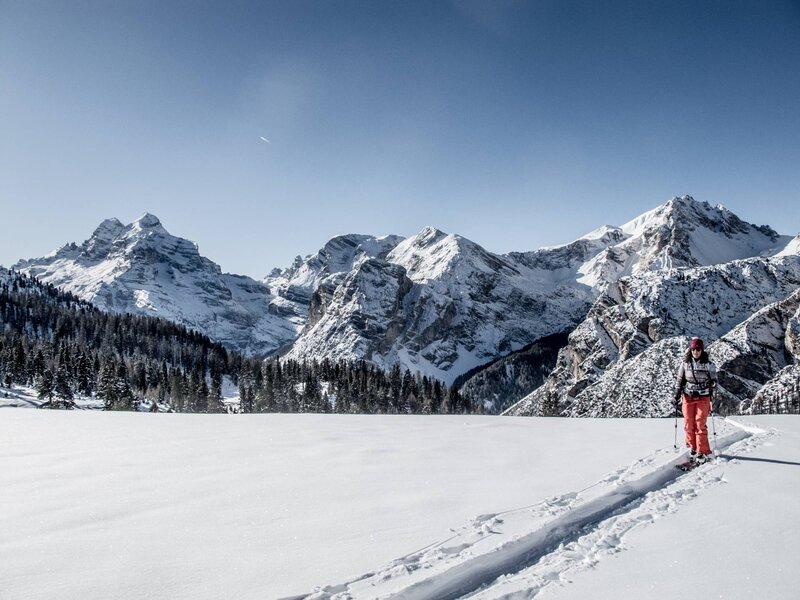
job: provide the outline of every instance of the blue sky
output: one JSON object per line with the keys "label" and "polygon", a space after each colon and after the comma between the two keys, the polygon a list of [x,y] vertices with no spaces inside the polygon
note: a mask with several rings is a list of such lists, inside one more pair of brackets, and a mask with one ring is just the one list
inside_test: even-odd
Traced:
{"label": "blue sky", "polygon": [[163,0],[142,2],[0,0],[0,265],[43,254],[65,242],[85,240],[103,219],[114,216],[127,223],[150,211],[173,233],[197,241],[201,252],[229,271],[259,277],[321,247],[331,236],[347,233],[411,235],[428,224],[470,238],[495,253],[568,242],[604,223],[619,225],[681,193],[726,206],[746,220],[795,235],[800,227],[800,2],[684,1],[365,1],[216,2]]}

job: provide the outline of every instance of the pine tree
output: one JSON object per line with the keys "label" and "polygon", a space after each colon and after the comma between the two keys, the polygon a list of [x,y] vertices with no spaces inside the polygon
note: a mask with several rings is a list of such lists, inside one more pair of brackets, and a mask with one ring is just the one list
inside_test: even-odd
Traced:
{"label": "pine tree", "polygon": [[46,366],[44,356],[40,347],[36,353],[32,365],[32,375],[37,379],[41,377],[45,370]]}
{"label": "pine tree", "polygon": [[37,383],[37,392],[39,399],[46,400],[46,404],[48,404],[52,401],[54,393],[54,378],[52,373],[49,369],[45,369]]}
{"label": "pine tree", "polygon": [[560,407],[560,400],[557,392],[553,390],[548,390],[546,393],[541,405],[541,416],[550,417],[555,417],[560,416],[561,412]]}
{"label": "pine tree", "polygon": [[326,391],[322,396],[320,403],[320,407],[319,412],[327,414],[333,411],[330,398]]}
{"label": "pine tree", "polygon": [[185,407],[185,402],[184,389],[181,374],[177,367],[172,367],[169,372],[167,388],[168,387],[169,393],[169,401],[172,409],[178,412],[183,412]]}
{"label": "pine tree", "polygon": [[61,405],[68,406],[72,405],[73,393],[69,385],[66,364],[63,362],[60,363],[56,373],[54,389],[56,397],[62,401]]}
{"label": "pine tree", "polygon": [[451,387],[448,391],[446,399],[446,411],[451,414],[457,414],[465,412],[464,407],[465,409],[460,393],[456,387]]}
{"label": "pine tree", "polygon": [[87,357],[83,352],[80,352],[78,356],[76,370],[77,390],[79,394],[90,395],[92,390],[91,382],[94,378],[91,372],[90,362]]}
{"label": "pine tree", "polygon": [[28,379],[26,355],[23,345],[22,340],[18,338],[14,349],[13,360],[11,369],[14,382],[23,385],[28,384]]}
{"label": "pine tree", "polygon": [[223,402],[222,387],[222,376],[219,370],[212,371],[211,387],[208,394],[208,413],[221,413],[226,411],[226,407]]}
{"label": "pine tree", "polygon": [[133,389],[140,393],[145,393],[147,389],[147,376],[145,363],[141,360],[137,360],[134,364],[133,369],[133,375],[131,384]]}
{"label": "pine tree", "polygon": [[299,412],[320,412],[321,396],[318,382],[316,378],[310,370],[308,370],[305,379],[303,387],[303,392],[299,400],[300,403]]}
{"label": "pine tree", "polygon": [[107,359],[102,368],[99,375],[96,387],[96,397],[104,401],[105,410],[112,410],[116,404],[118,399],[117,395],[116,376],[115,366],[111,360]]}
{"label": "pine tree", "polygon": [[209,404],[209,390],[205,378],[204,373],[200,372],[199,375],[199,382],[195,388],[195,410],[198,412],[208,412]]}
{"label": "pine tree", "polygon": [[116,377],[114,382],[116,397],[115,410],[135,410],[137,402],[134,394],[127,380],[127,370],[124,363],[120,363],[117,368]]}
{"label": "pine tree", "polygon": [[252,385],[252,377],[249,368],[245,366],[243,366],[239,374],[239,387],[240,409],[240,413],[251,413],[254,411]]}

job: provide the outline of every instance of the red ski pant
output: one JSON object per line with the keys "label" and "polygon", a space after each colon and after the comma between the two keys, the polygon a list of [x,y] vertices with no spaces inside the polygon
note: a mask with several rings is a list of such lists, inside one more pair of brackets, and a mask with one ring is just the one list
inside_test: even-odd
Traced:
{"label": "red ski pant", "polygon": [[711,402],[709,396],[702,396],[698,399],[694,399],[684,393],[682,409],[684,418],[684,426],[686,437],[686,445],[702,454],[711,454],[708,438],[707,419],[711,410]]}

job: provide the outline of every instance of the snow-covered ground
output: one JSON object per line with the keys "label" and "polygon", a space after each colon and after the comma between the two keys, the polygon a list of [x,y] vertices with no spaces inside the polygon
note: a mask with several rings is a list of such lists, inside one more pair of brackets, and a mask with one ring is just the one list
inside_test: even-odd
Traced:
{"label": "snow-covered ground", "polygon": [[[40,408],[46,401],[39,398],[36,389],[30,386],[21,386],[16,384],[10,388],[0,386],[0,408]],[[76,408],[83,410],[102,410],[104,407],[104,401],[91,397],[86,397],[78,395],[73,400]]]}
{"label": "snow-covered ground", "polygon": [[0,408],[0,599],[268,599],[292,596],[338,599],[387,597],[406,598],[599,598],[797,598],[796,578],[790,569],[800,549],[800,417],[742,417],[716,423],[721,459],[685,475],[674,469],[673,420],[583,420],[492,417],[301,415],[205,415],[47,411]]}

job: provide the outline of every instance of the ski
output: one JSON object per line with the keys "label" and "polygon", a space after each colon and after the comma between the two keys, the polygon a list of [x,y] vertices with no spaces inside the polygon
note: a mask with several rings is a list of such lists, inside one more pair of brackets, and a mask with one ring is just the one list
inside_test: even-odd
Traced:
{"label": "ski", "polygon": [[679,464],[675,467],[685,472],[691,471],[697,467],[711,462],[715,459],[709,455],[709,458],[701,462],[697,462],[694,460],[689,460]]}
{"label": "ski", "polygon": [[681,463],[675,466],[680,470],[686,472],[690,471],[699,466],[697,462],[691,461],[686,461],[688,462]]}

